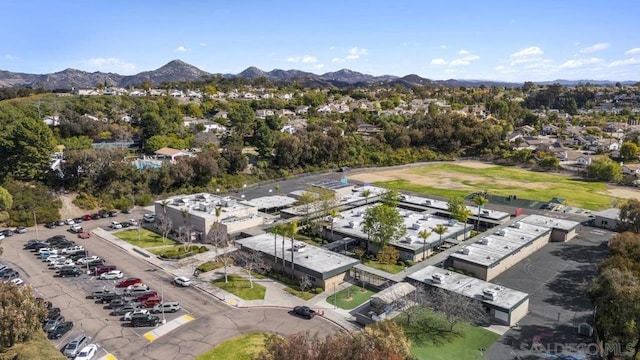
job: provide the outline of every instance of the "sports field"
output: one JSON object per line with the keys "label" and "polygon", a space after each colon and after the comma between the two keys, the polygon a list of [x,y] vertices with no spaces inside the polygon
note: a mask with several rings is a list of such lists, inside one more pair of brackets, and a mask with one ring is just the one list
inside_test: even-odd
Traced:
{"label": "sports field", "polygon": [[393,189],[410,191],[448,198],[455,196],[466,196],[474,192],[487,192],[491,194],[504,196],[515,195],[519,198],[547,202],[555,197],[564,198],[569,206],[592,210],[608,209],[616,199],[640,198],[640,191],[630,188],[612,187],[600,182],[589,182],[556,173],[535,172],[516,167],[500,166],[473,161],[464,162],[436,163],[415,167],[374,170],[369,169],[365,172],[352,174],[349,178]]}

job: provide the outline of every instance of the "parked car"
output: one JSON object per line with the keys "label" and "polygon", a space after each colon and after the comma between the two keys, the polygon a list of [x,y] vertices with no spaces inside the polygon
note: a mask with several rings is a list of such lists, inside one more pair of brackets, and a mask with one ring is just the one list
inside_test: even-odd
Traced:
{"label": "parked car", "polygon": [[[98,276],[104,274],[102,273],[106,273],[117,270],[117,267],[114,265],[98,265],[94,267],[93,272],[95,276]],[[92,265],[90,264],[89,264],[90,266]]]}
{"label": "parked car", "polygon": [[171,313],[176,312],[180,310],[180,306],[179,302],[164,302],[157,304],[152,308],[151,312],[154,313],[158,313],[162,312],[165,313],[169,312]]}
{"label": "parked car", "polygon": [[99,299],[108,294],[111,294],[115,292],[105,287],[101,288],[98,288],[93,290],[92,293],[87,297],[90,299]]}
{"label": "parked car", "polygon": [[138,284],[142,284],[142,280],[138,278],[129,278],[122,280],[115,286],[121,288],[123,287],[128,288],[126,287],[132,286]]}
{"label": "parked car", "polygon": [[92,220],[97,220],[102,218],[101,214],[97,213],[96,214],[92,214]]}
{"label": "parked car", "polygon": [[44,225],[46,228],[53,229],[57,227],[57,223],[55,222],[50,222]]}
{"label": "parked car", "polygon": [[50,243],[61,240],[66,239],[66,235],[55,235],[46,239],[45,242]]}
{"label": "parked car", "polygon": [[145,308],[152,308],[161,303],[162,303],[162,298],[158,296],[154,296],[146,299],[142,304]]}
{"label": "parked car", "polygon": [[149,315],[149,310],[147,309],[136,309],[136,310],[129,312],[125,314],[124,315],[122,319],[124,321],[130,321],[135,317],[145,317]]}
{"label": "parked car", "polygon": [[26,227],[22,226],[17,227],[14,231],[15,233],[22,234],[27,232],[27,231]]}
{"label": "parked car", "polygon": [[112,210],[108,212],[109,217],[116,217],[118,213],[116,210]]}
{"label": "parked car", "polygon": [[62,226],[66,225],[66,224],[65,220],[58,220],[56,223],[57,226]]}
{"label": "parked car", "polygon": [[75,224],[70,226],[69,231],[73,233],[79,233],[83,231],[83,230],[82,226],[78,225],[79,224]]}
{"label": "parked car", "polygon": [[111,228],[115,230],[117,229],[121,229],[123,228],[122,224],[118,223],[120,222],[113,221],[110,226]]}
{"label": "parked car", "polygon": [[61,314],[61,312],[60,308],[54,307],[50,307],[47,311],[47,315],[42,319],[43,325],[50,320],[59,318]]}
{"label": "parked car", "polygon": [[160,320],[158,316],[148,315],[147,317],[141,318],[136,317],[131,320],[131,326],[134,327],[145,327],[156,326],[159,322]]}
{"label": "parked car", "polygon": [[113,280],[120,279],[124,276],[123,275],[122,271],[118,270],[110,270],[112,271],[105,272],[101,274],[100,273],[99,279],[106,280]]}
{"label": "parked car", "polygon": [[63,267],[74,266],[75,264],[73,260],[69,259],[65,259],[61,261],[57,261],[50,265],[51,268],[58,269],[62,269]]}
{"label": "parked car", "polygon": [[95,261],[93,260],[97,260],[101,259],[99,257],[94,255],[95,256],[91,256],[85,257],[83,258],[78,260],[78,264],[85,264],[88,262]]}
{"label": "parked car", "polygon": [[87,345],[88,339],[86,335],[80,334],[71,340],[65,347],[62,352],[66,357],[73,358],[79,353],[79,351]]}
{"label": "parked car", "polygon": [[14,231],[10,229],[6,229],[2,231],[2,235],[6,236],[4,237],[9,237],[14,235]]}
{"label": "parked car", "polygon": [[126,305],[132,305],[135,303],[124,299],[120,296],[120,297],[115,298],[110,301],[107,307],[112,309],[116,309]]}
{"label": "parked car", "polygon": [[311,319],[316,316],[316,311],[312,309],[307,306],[296,306],[289,312],[308,319]]}
{"label": "parked car", "polygon": [[24,285],[24,281],[22,279],[18,278],[13,278],[15,279],[10,280],[10,283],[12,283],[17,286],[21,286]]}
{"label": "parked car", "polygon": [[76,277],[81,276],[83,272],[79,267],[75,266],[68,266],[60,269],[59,274],[60,277],[64,277],[71,276]]}
{"label": "parked car", "polygon": [[192,283],[190,279],[186,277],[182,276],[174,278],[173,283],[178,286],[187,287],[191,286]]}
{"label": "parked car", "polygon": [[78,354],[74,357],[74,360],[92,360],[95,356],[98,350],[98,346],[94,344],[90,344],[81,349]]}
{"label": "parked car", "polygon": [[85,250],[86,249],[82,246],[76,245],[77,246],[73,246],[66,248],[63,249],[59,252],[62,254],[68,254],[73,253],[84,252]]}
{"label": "parked car", "polygon": [[19,278],[19,274],[18,271],[11,269],[6,269],[6,270],[0,273],[0,280],[3,281],[10,281],[14,279]]}
{"label": "parked car", "polygon": [[96,302],[104,304],[107,303],[111,304],[113,300],[122,299],[123,295],[122,294],[114,293],[109,293],[104,295]]}
{"label": "parked car", "polygon": [[139,302],[143,302],[150,298],[159,296],[159,294],[155,291],[148,291],[148,292],[137,297],[136,296],[136,301]]}
{"label": "parked car", "polygon": [[64,221],[66,225],[74,225],[75,223],[74,219],[68,218],[70,219],[67,219]]}
{"label": "parked car", "polygon": [[129,228],[131,226],[128,222],[124,221],[126,222],[120,222],[120,224],[122,227],[123,228]]}
{"label": "parked car", "polygon": [[154,223],[156,219],[155,218],[155,214],[144,214],[143,219],[145,222],[150,223]]}
{"label": "parked car", "polygon": [[92,216],[88,214],[86,216],[85,214],[82,218],[83,221],[89,221],[93,220]]}
{"label": "parked car", "polygon": [[135,219],[131,219],[127,221],[129,222],[128,223],[132,226],[138,226],[138,221]]}
{"label": "parked car", "polygon": [[48,338],[51,339],[57,339],[61,338],[61,337],[72,329],[74,324],[70,321],[65,321],[56,325],[48,334]]}
{"label": "parked car", "polygon": [[82,231],[83,232],[79,232],[77,236],[79,237],[77,238],[87,239],[91,237],[91,233]]}
{"label": "parked car", "polygon": [[48,333],[54,330],[56,326],[65,321],[65,320],[64,316],[60,315],[56,316],[58,317],[48,319],[44,326],[43,325],[43,330]]}
{"label": "parked car", "polygon": [[126,313],[134,311],[137,309],[143,308],[144,307],[140,304],[134,303],[129,303],[131,304],[127,304],[115,309],[111,312],[111,315],[121,316],[126,314]]}
{"label": "parked car", "polygon": [[92,260],[85,263],[85,265],[89,267],[89,269],[93,269],[96,267],[100,266],[105,265],[105,260],[103,259],[100,259],[96,260]]}
{"label": "parked car", "polygon": [[79,224],[83,222],[83,221],[82,217],[76,217],[78,218],[74,218],[73,221],[76,223],[74,224]]}

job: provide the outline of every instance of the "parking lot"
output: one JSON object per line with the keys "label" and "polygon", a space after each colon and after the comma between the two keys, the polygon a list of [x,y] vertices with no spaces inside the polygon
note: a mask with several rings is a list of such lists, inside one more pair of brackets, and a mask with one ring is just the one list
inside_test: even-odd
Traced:
{"label": "parking lot", "polygon": [[570,352],[568,344],[584,344],[586,348],[593,340],[577,335],[576,325],[583,322],[592,323],[593,307],[585,292],[585,287],[597,273],[597,266],[607,255],[608,248],[602,245],[614,234],[605,230],[582,226],[578,227],[578,237],[566,243],[550,243],[496,278],[493,282],[511,288],[530,294],[529,313],[516,327],[511,329],[494,344],[487,352],[487,358],[499,360],[505,359],[537,359],[552,355],[547,350],[557,348],[561,351]]}
{"label": "parking lot", "polygon": [[[54,229],[39,228],[37,236],[33,228],[28,233],[11,236],[1,241],[4,249],[3,261],[18,271],[25,282],[33,286],[37,296],[45,298],[61,309],[62,315],[68,320],[74,322],[74,328],[60,339],[53,341],[54,345],[60,349],[77,334],[84,333],[100,346],[97,359],[111,353],[118,359],[185,359],[194,358],[224,340],[246,332],[263,331],[286,335],[308,330],[322,334],[332,333],[337,329],[335,325],[323,319],[305,320],[287,314],[288,309],[270,308],[253,308],[241,309],[230,306],[194,288],[182,288],[173,286],[170,275],[146,262],[139,254],[129,253],[107,241],[94,236],[84,239],[67,231],[68,226]],[[115,280],[98,280],[94,276],[84,275],[77,277],[54,277],[56,270],[51,270],[31,252],[23,250],[23,245],[30,239],[38,238],[42,240],[57,234],[63,234],[86,248],[89,255],[96,255],[105,259],[107,264],[113,264],[127,276],[140,278],[168,301],[178,301],[183,309],[176,313],[165,314],[169,332],[155,331],[164,327],[131,328],[117,316],[111,316],[104,306],[86,298],[95,287],[114,286]],[[120,214],[115,218],[108,218],[83,222],[84,231],[90,231],[98,227],[107,229],[113,220],[124,221],[132,217],[141,218],[142,210],[137,214]]]}

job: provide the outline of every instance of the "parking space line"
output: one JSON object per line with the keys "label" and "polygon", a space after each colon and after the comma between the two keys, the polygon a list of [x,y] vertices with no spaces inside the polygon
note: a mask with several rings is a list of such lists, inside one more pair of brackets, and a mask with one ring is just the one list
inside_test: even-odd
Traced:
{"label": "parking space line", "polygon": [[189,315],[183,315],[159,327],[154,330],[148,332],[143,335],[145,338],[151,342],[185,324],[195,319]]}
{"label": "parking space line", "polygon": [[109,353],[106,354],[106,355],[98,359],[99,360],[117,360],[117,359],[113,354]]}

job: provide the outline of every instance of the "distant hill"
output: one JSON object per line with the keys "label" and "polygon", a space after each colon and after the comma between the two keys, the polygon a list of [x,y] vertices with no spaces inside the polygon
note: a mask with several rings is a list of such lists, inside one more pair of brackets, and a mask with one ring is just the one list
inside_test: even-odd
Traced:
{"label": "distant hill", "polygon": [[[48,90],[82,88],[92,88],[102,84],[123,87],[139,85],[148,80],[156,86],[164,82],[176,82],[201,80],[214,75],[180,60],[174,60],[155,70],[142,72],[134,75],[126,76],[114,73],[90,72],[74,69],[67,69],[59,72],[48,74],[35,74],[17,73],[0,70],[0,87],[24,87],[43,88]],[[389,75],[376,76],[345,69],[333,72],[329,72],[319,75],[299,70],[287,70],[277,69],[267,72],[255,67],[250,67],[237,74],[216,75],[228,78],[238,77],[250,79],[263,78],[273,81],[286,82],[296,82],[308,87],[323,87],[334,86],[341,87],[374,84],[387,85],[402,85],[408,87],[418,86],[433,87],[477,87],[483,85],[489,87],[493,86],[516,87],[522,86],[522,83],[516,83],[482,80],[431,80],[412,74],[401,77]],[[582,80],[578,81],[557,80],[545,82],[540,82],[536,84],[545,85],[558,83],[564,86],[572,86],[589,83],[596,85],[613,85],[617,82],[608,81]],[[625,85],[633,85],[635,81],[620,82]]]}

